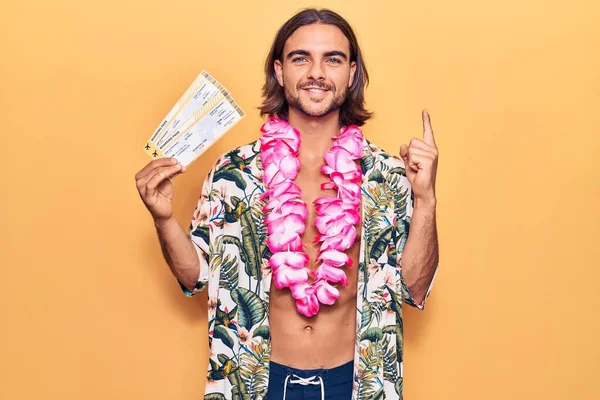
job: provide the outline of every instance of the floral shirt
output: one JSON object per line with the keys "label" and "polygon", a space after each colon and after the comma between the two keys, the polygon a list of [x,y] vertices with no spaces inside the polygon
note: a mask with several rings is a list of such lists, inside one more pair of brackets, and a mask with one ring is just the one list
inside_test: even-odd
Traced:
{"label": "floral shirt", "polygon": [[[198,252],[200,263],[200,276],[192,292],[180,285],[186,295],[191,296],[208,287],[208,317],[210,357],[204,399],[265,399],[268,386],[271,347],[269,323],[269,296],[272,275],[267,262],[271,254],[266,244],[266,231],[262,209],[265,203],[260,197],[265,190],[259,153],[260,143],[256,141],[232,151],[219,158],[204,181],[202,194],[195,211],[188,233]],[[362,160],[362,218],[356,317],[353,399],[402,399],[403,375],[403,333],[402,302],[423,310],[424,303],[416,305],[401,275],[401,254],[408,237],[414,201],[402,160],[385,152],[365,139]],[[428,297],[433,279],[427,292]]]}

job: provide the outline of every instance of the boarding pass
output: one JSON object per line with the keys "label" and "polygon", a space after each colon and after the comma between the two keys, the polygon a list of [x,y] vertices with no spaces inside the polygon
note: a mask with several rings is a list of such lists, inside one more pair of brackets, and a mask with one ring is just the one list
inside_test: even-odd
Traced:
{"label": "boarding pass", "polygon": [[185,166],[189,165],[212,145],[226,132],[244,117],[244,113],[234,100],[229,91],[210,75],[206,71],[202,71],[173,107],[164,119],[159,124],[144,146],[144,150],[151,158],[173,157]]}

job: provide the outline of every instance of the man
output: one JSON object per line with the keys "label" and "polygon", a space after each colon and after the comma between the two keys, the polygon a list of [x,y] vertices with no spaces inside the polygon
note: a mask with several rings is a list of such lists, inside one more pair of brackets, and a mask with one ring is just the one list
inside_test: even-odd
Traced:
{"label": "man", "polygon": [[[400,158],[394,157],[365,140],[359,128],[371,115],[364,107],[364,90],[369,80],[361,52],[352,29],[344,19],[331,11],[310,9],[296,14],[280,28],[267,60],[262,115],[269,115],[260,140],[238,148],[218,159],[208,175],[187,235],[173,218],[171,202],[173,191],[170,178],[185,170],[171,158],[152,161],[135,176],[140,195],[153,217],[165,259],[187,295],[191,296],[208,286],[210,356],[205,399],[349,399],[402,398],[403,335],[402,301],[421,309],[433,283],[438,261],[435,184],[438,152],[427,112],[423,111],[423,140],[414,138],[400,149]],[[358,154],[351,158],[358,142],[360,146]]]}

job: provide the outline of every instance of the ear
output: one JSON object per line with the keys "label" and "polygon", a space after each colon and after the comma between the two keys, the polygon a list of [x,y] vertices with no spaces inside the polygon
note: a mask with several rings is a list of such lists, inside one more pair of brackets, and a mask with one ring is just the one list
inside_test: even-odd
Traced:
{"label": "ear", "polygon": [[274,63],[274,67],[276,74],[278,82],[282,87],[284,86],[283,81],[283,68],[282,64],[279,60],[275,60]]}
{"label": "ear", "polygon": [[348,87],[349,89],[352,85],[353,84],[356,70],[356,63],[357,62],[353,61],[350,66],[350,74]]}

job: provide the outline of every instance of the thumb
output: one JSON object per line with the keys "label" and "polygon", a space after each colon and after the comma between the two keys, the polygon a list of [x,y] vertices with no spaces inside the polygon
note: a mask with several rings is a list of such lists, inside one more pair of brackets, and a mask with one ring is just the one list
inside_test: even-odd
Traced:
{"label": "thumb", "polygon": [[400,148],[400,156],[406,163],[408,156],[408,146],[404,144],[402,144]]}

